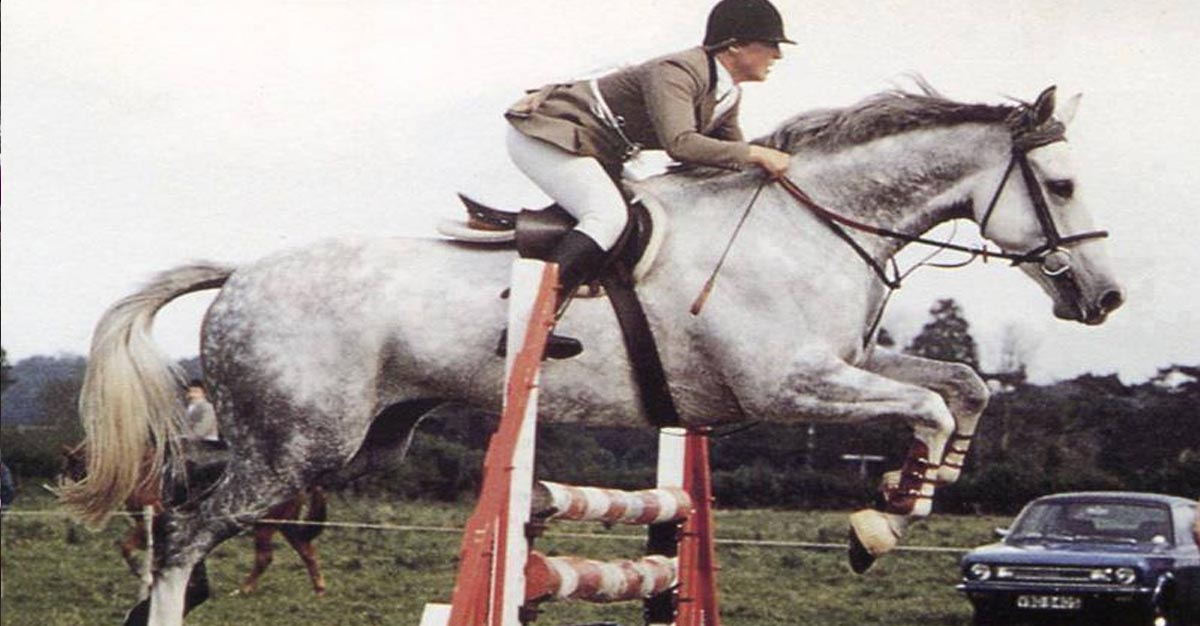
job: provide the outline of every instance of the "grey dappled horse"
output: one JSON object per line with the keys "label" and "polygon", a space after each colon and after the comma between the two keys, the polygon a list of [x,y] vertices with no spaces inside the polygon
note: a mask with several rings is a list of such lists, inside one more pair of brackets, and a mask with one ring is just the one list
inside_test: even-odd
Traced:
{"label": "grey dappled horse", "polygon": [[[202,326],[202,355],[206,378],[234,460],[208,496],[192,507],[170,512],[149,609],[150,624],[181,624],[188,573],[214,546],[248,526],[269,508],[312,484],[337,484],[403,451],[420,418],[448,400],[497,409],[502,394],[503,360],[492,354],[507,311],[498,295],[507,283],[512,252],[429,239],[375,238],[333,240],[275,254],[240,268],[194,265],[164,272],[141,291],[115,304],[98,323],[81,403],[90,446],[97,451],[85,481],[63,492],[65,501],[93,522],[102,520],[139,481],[137,464],[147,446],[159,455],[178,427],[178,389],[148,335],[153,316],[166,303],[188,292],[221,288]],[[870,347],[869,331],[888,290],[859,254],[773,183],[763,188],[702,315],[688,310],[763,175],[747,173],[669,174],[640,183],[640,191],[659,199],[671,222],[657,261],[639,287],[681,415],[692,426],[747,420],[846,422],[899,419],[913,427],[915,442],[882,511],[864,510],[852,516],[853,535],[870,560],[892,548],[910,521],[928,514],[934,486],[955,481],[989,394],[971,368]],[[884,93],[851,107],[798,115],[761,141],[795,154],[789,176],[821,204],[854,219],[915,235],[957,217],[985,223],[984,236],[1008,252],[1034,252],[1020,267],[1051,296],[1056,317],[1097,325],[1123,301],[1098,237],[1071,237],[1094,228],[1075,184],[1062,134],[1071,114],[1055,111],[1052,88],[1030,105],[980,105],[955,103],[934,94]],[[561,323],[563,333],[581,338],[587,350],[575,359],[545,363],[540,412],[546,421],[642,427],[646,422],[609,303],[596,299],[577,301]],[[866,253],[883,265],[906,244],[899,239],[854,233]],[[1014,174],[1015,153],[1028,157],[1027,175]],[[1049,228],[1032,201],[1043,194]]]}

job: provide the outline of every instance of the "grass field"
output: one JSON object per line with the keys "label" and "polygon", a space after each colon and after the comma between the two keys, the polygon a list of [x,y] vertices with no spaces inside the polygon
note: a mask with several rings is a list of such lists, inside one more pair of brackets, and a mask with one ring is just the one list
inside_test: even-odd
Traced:
{"label": "grass field", "polygon": [[[373,530],[331,528],[316,541],[330,589],[324,598],[313,597],[301,562],[281,540],[273,564],[253,596],[230,595],[250,567],[254,552],[249,537],[237,537],[220,546],[208,560],[213,597],[189,616],[188,625],[416,625],[425,601],[446,601],[453,585],[459,536],[456,532]],[[718,547],[723,622],[730,625],[919,626],[957,626],[969,623],[970,605],[952,589],[957,577],[957,554],[900,552],[888,556],[865,576],[856,576],[846,567],[844,551],[726,544]],[[6,516],[2,524],[3,598],[0,622],[3,626],[69,626],[118,623],[135,600],[137,581],[127,572],[112,542],[124,533],[126,522],[118,518],[99,534],[85,531],[61,517],[30,517]],[[845,513],[746,510],[717,512],[718,539],[842,542],[845,531]],[[464,506],[333,499],[330,521],[447,527],[461,526],[470,510]],[[559,524],[536,544],[541,551],[601,558],[637,556],[641,543],[616,536],[639,534],[640,529]],[[905,545],[969,547],[988,541],[993,527],[1007,521],[996,517],[935,517],[913,529]],[[610,621],[630,626],[641,624],[640,604],[593,606],[547,603],[537,623],[552,626]],[[25,497],[13,511],[50,509],[49,498]],[[596,534],[585,538],[554,536],[553,531]]]}

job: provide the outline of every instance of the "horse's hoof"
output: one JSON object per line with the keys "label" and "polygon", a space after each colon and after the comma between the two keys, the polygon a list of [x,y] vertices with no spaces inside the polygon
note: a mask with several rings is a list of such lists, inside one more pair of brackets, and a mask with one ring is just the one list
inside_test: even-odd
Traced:
{"label": "horse's hoof", "polygon": [[150,600],[144,600],[137,604],[134,608],[128,612],[122,626],[147,626],[148,622]]}
{"label": "horse's hoof", "polygon": [[858,574],[865,573],[879,557],[893,549],[898,542],[898,538],[884,514],[872,509],[864,509],[850,515],[850,527],[848,539],[848,553],[851,569]]}
{"label": "horse's hoof", "polygon": [[863,574],[873,565],[876,559],[870,554],[854,532],[852,527],[848,532],[848,557],[850,566],[852,571],[857,574]]}

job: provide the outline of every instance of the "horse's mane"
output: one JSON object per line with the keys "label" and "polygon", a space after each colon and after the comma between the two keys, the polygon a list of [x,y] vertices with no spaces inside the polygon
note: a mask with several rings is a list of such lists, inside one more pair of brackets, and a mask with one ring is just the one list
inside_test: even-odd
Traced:
{"label": "horse's mane", "polygon": [[[1035,128],[1031,120],[1030,106],[1026,103],[998,104],[963,103],[951,100],[942,95],[922,79],[916,77],[919,93],[898,88],[877,93],[847,107],[814,110],[801,113],[783,122],[772,132],[751,142],[794,154],[803,150],[832,152],[903,132],[951,126],[968,123],[1001,124],[1007,126],[1015,142],[1039,144],[1049,137],[1061,136],[1064,127],[1056,122]],[[684,167],[676,170],[688,176],[707,177],[728,174],[728,170],[704,167]]]}
{"label": "horse's mane", "polygon": [[834,151],[904,132],[950,126],[966,123],[1016,124],[1019,110],[1018,106],[961,103],[946,98],[921,82],[922,93],[917,93],[896,89],[875,94],[849,107],[805,112],[786,120],[774,132],[754,142],[791,153],[803,150]]}

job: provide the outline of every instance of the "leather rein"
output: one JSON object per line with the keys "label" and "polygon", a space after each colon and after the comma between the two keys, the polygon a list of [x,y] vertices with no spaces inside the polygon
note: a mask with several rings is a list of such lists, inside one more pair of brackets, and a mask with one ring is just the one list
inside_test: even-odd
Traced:
{"label": "leather rein", "polygon": [[[1011,158],[980,222],[980,233],[985,236],[986,228],[1005,186],[1013,171],[1020,168],[1029,197],[1045,240],[1042,244],[1028,251],[1017,253],[989,249],[986,245],[975,247],[956,244],[913,235],[858,221],[821,206],[785,174],[775,179],[789,195],[823,221],[860,256],[888,287],[895,289],[900,287],[901,276],[890,277],[882,264],[849,235],[842,226],[879,236],[968,253],[972,256],[964,265],[977,258],[1000,258],[1008,260],[1015,266],[1026,263],[1038,263],[1046,276],[1058,276],[1070,270],[1070,255],[1067,247],[1084,241],[1109,237],[1105,229],[1063,236],[1059,233],[1039,184],[1027,157],[1028,150],[1064,139],[1060,137],[1028,147],[1014,147]],[[1056,267],[1047,266],[1047,260],[1054,255],[1062,263]]]}

